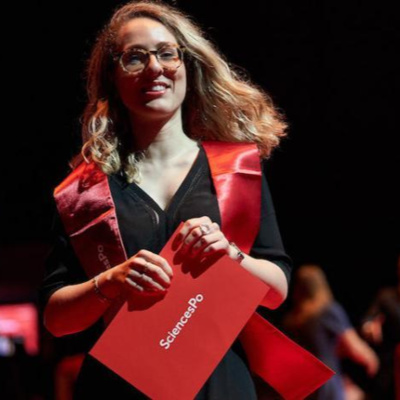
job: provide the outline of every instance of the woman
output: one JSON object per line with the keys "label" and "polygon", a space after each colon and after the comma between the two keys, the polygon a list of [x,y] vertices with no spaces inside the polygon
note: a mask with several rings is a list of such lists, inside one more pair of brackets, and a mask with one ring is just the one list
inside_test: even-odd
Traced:
{"label": "woman", "polygon": [[[80,159],[76,159],[74,171],[55,192],[59,210],[63,207],[75,207],[86,194],[80,186],[81,197],[61,202],[57,197],[82,168],[91,165],[106,177],[109,199],[116,211],[118,232],[128,259],[106,265],[108,269],[95,275],[82,268],[83,252],[77,255],[76,233],[71,234],[70,223],[65,214],[61,216],[69,238],[64,232],[49,260],[41,293],[45,326],[55,337],[80,333],[85,335],[81,349],[87,351],[104,328],[102,317],[115,312],[129,293],[146,296],[164,293],[173,283],[173,269],[158,253],[180,223],[185,222],[178,234],[178,249],[198,258],[209,257],[217,253],[226,254],[270,287],[265,303],[270,308],[277,308],[286,297],[290,270],[290,261],[283,249],[266,180],[262,177],[261,219],[250,251],[247,255],[221,231],[221,215],[205,145],[211,141],[256,144],[263,159],[268,156],[284,134],[285,125],[269,99],[262,91],[239,78],[188,18],[172,7],[151,2],[131,2],[117,10],[98,38],[89,61],[88,76],[88,102],[83,119],[83,146]],[[238,340],[223,359],[199,393],[197,398],[256,399],[254,386]],[[76,398],[85,398],[90,395],[105,398],[117,391],[119,398],[146,398],[141,393],[88,356],[81,371],[77,386]],[[75,210],[81,217],[72,220],[72,225],[86,218],[81,209]],[[95,204],[101,203],[101,196],[97,196]]]}
{"label": "woman", "polygon": [[324,273],[318,265],[303,265],[297,270],[294,282],[293,295],[293,309],[286,315],[284,323],[285,327],[298,342],[314,354],[336,372],[335,376],[309,398],[320,399],[341,400],[345,398],[343,382],[340,373],[340,356],[347,357],[364,367],[368,374],[372,376],[376,373],[378,366],[378,361],[374,352],[359,336],[351,324],[344,309],[335,301]]}

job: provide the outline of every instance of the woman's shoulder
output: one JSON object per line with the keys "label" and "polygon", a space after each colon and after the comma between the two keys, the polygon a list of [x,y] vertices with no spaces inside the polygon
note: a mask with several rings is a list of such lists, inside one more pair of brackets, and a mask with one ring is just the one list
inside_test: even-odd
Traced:
{"label": "woman's shoulder", "polygon": [[200,142],[209,160],[217,161],[222,166],[234,166],[237,168],[248,170],[260,170],[260,162],[262,162],[259,150],[256,144],[252,142],[237,142],[225,141],[208,140]]}
{"label": "woman's shoulder", "polygon": [[66,189],[74,187],[80,192],[108,178],[105,173],[92,161],[83,160],[71,170],[69,172],[67,176],[58,184],[54,190],[54,196],[60,195],[61,193],[65,192]]}
{"label": "woman's shoulder", "polygon": [[203,140],[198,142],[205,147],[213,147],[217,148],[234,149],[239,150],[241,149],[246,150],[251,148],[256,149],[258,149],[257,145],[255,142],[243,141],[232,141],[212,140]]}

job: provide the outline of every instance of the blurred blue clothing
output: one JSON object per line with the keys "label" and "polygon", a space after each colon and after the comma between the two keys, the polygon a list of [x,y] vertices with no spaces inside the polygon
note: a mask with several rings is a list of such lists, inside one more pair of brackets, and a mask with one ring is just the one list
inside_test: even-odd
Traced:
{"label": "blurred blue clothing", "polygon": [[317,391],[310,396],[309,399],[318,400],[344,400],[344,390],[341,375],[340,361],[337,352],[337,346],[340,336],[348,329],[353,328],[346,313],[340,304],[334,301],[330,304],[318,315],[310,319],[300,328],[294,333],[296,341],[306,348],[337,373],[332,378]]}

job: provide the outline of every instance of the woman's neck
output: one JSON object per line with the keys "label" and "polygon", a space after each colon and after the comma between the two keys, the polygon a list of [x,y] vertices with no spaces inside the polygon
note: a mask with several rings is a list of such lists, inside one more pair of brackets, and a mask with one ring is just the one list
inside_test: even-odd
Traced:
{"label": "woman's neck", "polygon": [[144,151],[144,157],[146,162],[165,163],[183,154],[197,146],[196,141],[190,138],[184,133],[182,123],[180,112],[177,112],[172,118],[155,120],[142,120],[139,122],[131,117],[131,122],[133,137],[134,147],[136,151]]}

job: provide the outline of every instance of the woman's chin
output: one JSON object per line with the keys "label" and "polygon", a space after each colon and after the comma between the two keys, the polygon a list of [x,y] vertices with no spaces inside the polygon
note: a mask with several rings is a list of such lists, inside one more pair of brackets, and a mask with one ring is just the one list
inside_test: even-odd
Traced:
{"label": "woman's chin", "polygon": [[166,107],[159,104],[155,104],[155,102],[149,102],[139,111],[132,112],[132,118],[134,121],[143,120],[161,120],[170,118],[174,116],[179,110],[179,108]]}

